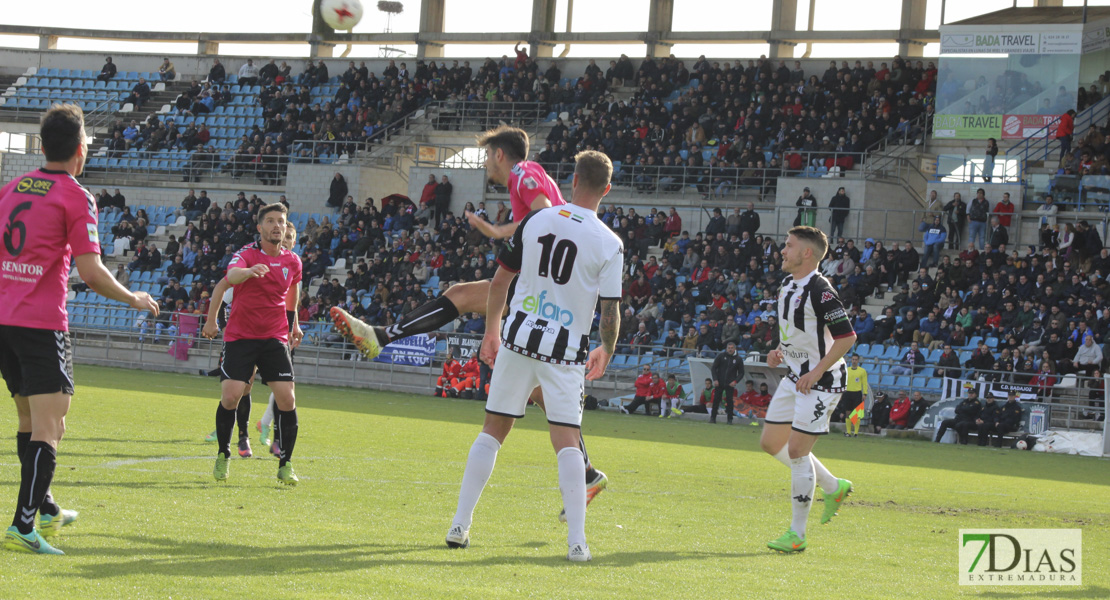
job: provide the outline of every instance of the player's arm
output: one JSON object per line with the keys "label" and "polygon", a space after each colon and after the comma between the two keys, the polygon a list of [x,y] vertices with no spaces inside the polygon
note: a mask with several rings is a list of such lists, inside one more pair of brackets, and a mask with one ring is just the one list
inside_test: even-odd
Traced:
{"label": "player's arm", "polygon": [[218,333],[218,316],[219,310],[222,304],[224,295],[231,286],[226,278],[222,278],[218,283],[210,296],[211,300],[205,324],[201,332],[203,337],[210,339],[214,339]]}
{"label": "player's arm", "polygon": [[601,341],[601,345],[589,354],[586,366],[587,373],[586,379],[595,380],[603,376],[611,358],[615,352],[620,326],[620,311],[619,300],[613,299],[602,299],[599,324],[599,334]]}
{"label": "player's arm", "polygon": [[299,325],[297,310],[299,302],[301,287],[301,282],[299,281],[288,288],[286,296],[286,306],[287,312],[292,312],[292,323],[290,333],[290,347],[295,348],[299,346],[303,337],[303,332]]}
{"label": "player's arm", "polygon": [[123,302],[136,309],[148,311],[154,316],[159,315],[159,308],[157,303],[147,292],[132,292],[120,284],[102,263],[98,253],[84,253],[76,257],[76,261],[79,275],[84,282],[96,293],[107,298]]}
{"label": "player's arm", "polygon": [[487,322],[480,353],[480,359],[492,368],[494,365],[500,344],[501,315],[503,314],[507,301],[508,290],[511,282],[517,274],[502,265],[495,274],[490,286],[487,300],[486,315],[488,315]]}
{"label": "player's arm", "polygon": [[250,267],[234,267],[229,269],[225,278],[231,286],[239,285],[249,279],[262,277],[267,274],[269,269],[267,265],[261,263]]}
{"label": "player's arm", "polygon": [[842,358],[854,345],[857,337],[852,327],[845,310],[839,299],[831,289],[822,292],[821,297],[827,299],[815,303],[813,307],[817,322],[816,335],[823,335],[826,326],[833,337],[834,341],[827,354],[812,370],[801,376],[796,384],[798,391],[804,394],[828,371],[831,366]]}
{"label": "player's arm", "polygon": [[[466,216],[471,226],[476,228],[488,237],[495,239],[506,239],[512,237],[515,233],[519,225],[519,222],[497,225],[492,224],[474,213],[467,212]],[[533,200],[529,207],[531,212],[552,206],[550,200],[543,194],[538,194]]]}

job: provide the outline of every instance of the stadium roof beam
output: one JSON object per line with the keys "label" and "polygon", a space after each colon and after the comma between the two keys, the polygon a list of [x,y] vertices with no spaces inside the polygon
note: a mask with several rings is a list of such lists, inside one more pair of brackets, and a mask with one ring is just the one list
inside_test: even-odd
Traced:
{"label": "stadium roof beam", "polygon": [[[313,42],[378,45],[411,44],[425,48],[426,56],[438,56],[444,44],[468,44],[515,43],[526,40],[537,48],[534,55],[545,56],[544,49],[556,44],[644,44],[657,52],[677,43],[716,43],[720,44],[769,43],[773,47],[789,48],[795,45],[809,43],[870,43],[883,42],[904,44],[911,51],[902,53],[908,57],[914,49],[920,54],[921,43],[939,42],[939,31],[921,28],[876,30],[814,31],[738,31],[692,32],[660,31],[638,32],[447,32],[426,31],[422,33],[404,32],[339,34],[315,37],[309,32],[287,33],[152,32],[0,25],[0,34],[38,36],[42,49],[56,49],[58,38],[72,38],[156,42],[197,42],[198,55],[216,54],[221,43],[255,44],[309,43]],[[552,0],[534,0],[546,5]],[[906,0],[923,4],[926,0]]]}
{"label": "stadium roof beam", "polygon": [[[773,0],[771,28],[772,32],[787,33],[796,31],[797,9],[797,0]],[[770,59],[793,57],[793,48],[798,43],[783,39],[768,40]],[[817,0],[810,0],[811,7]]]}

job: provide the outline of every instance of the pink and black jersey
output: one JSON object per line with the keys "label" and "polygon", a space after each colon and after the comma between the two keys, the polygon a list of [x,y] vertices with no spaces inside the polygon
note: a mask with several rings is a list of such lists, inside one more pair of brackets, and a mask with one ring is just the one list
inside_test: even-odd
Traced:
{"label": "pink and black jersey", "polygon": [[512,168],[508,181],[511,203],[513,222],[521,222],[531,211],[531,207],[536,197],[542,194],[547,197],[553,207],[566,204],[558,185],[546,172],[541,165],[530,161],[523,161],[518,163]]}
{"label": "pink and black jersey", "polygon": [[66,304],[67,286],[72,257],[90,253],[100,254],[99,235],[95,199],[70,174],[62,171],[40,169],[24,174],[0,189],[0,229],[2,236],[0,247],[0,325],[60,331],[68,331]]}
{"label": "pink and black jersey", "polygon": [[228,342],[243,339],[276,339],[287,344],[290,328],[286,313],[286,296],[290,289],[302,280],[302,266],[299,256],[282,248],[278,256],[270,256],[263,251],[259,242],[244,247],[234,256],[227,268],[249,268],[259,264],[266,264],[270,269],[264,277],[249,279],[235,286],[234,301],[231,306],[224,338]]}

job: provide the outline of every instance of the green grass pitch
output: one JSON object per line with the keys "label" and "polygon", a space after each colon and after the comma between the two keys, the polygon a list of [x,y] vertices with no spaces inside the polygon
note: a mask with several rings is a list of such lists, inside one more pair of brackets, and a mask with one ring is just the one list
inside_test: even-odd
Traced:
{"label": "green grass pitch", "polygon": [[[68,556],[48,557],[0,553],[0,598],[657,598],[924,598],[972,597],[1105,598],[1110,596],[1110,471],[1106,460],[893,440],[826,436],[815,450],[834,474],[854,480],[857,491],[829,526],[819,526],[820,502],[811,514],[808,552],[779,556],[763,546],[789,525],[788,470],[758,449],[758,428],[592,412],[585,416],[586,441],[595,465],[608,473],[611,485],[589,508],[586,530],[595,561],[580,566],[566,562],[565,527],[556,520],[560,507],[555,460],[540,411],[533,408],[508,439],[474,518],[471,549],[451,551],[444,545],[469,447],[484,415],[478,402],[300,385],[300,431],[294,463],[302,483],[292,490],[277,486],[276,461],[254,443],[257,459],[233,459],[229,482],[217,485],[211,475],[215,447],[201,440],[213,429],[216,379],[81,366],[53,490],[62,506],[80,511],[82,518],[55,542]],[[960,588],[957,584],[957,537],[959,528],[1083,528],[1084,582],[1083,588]],[[0,495],[13,512],[19,476],[15,450],[15,412],[0,410],[0,427],[10,448],[0,448]],[[260,416],[269,390],[258,386],[252,423]]]}

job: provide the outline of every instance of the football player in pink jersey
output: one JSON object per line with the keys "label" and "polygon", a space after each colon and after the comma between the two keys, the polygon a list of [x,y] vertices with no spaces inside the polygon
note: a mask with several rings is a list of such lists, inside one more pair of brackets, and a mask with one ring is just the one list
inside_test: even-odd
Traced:
{"label": "football player in pink jersey", "polygon": [[96,293],[158,316],[158,304],[146,293],[128,291],[101,263],[96,205],[93,197],[74,178],[82,173],[88,150],[82,110],[74,105],[55,105],[42,115],[40,133],[46,163],[43,168],[22,175],[0,189],[0,219],[6,222],[0,252],[0,371],[15,402],[18,416],[17,449],[22,469],[15,516],[2,541],[5,548],[24,553],[63,554],[45,540],[76,520],[77,512],[59,509],[49,490],[56,468],[56,452],[65,428],[65,418],[74,392],[73,361],[66,305],[70,267],[74,257],[80,277]]}
{"label": "football player in pink jersey", "polygon": [[[566,205],[558,185],[539,164],[527,160],[529,149],[529,135],[521,129],[503,125],[483,133],[477,140],[478,146],[486,149],[485,169],[490,182],[508,187],[512,208],[512,223],[492,225],[474,213],[467,213],[468,222],[487,236],[496,239],[508,239],[514,234],[520,223],[530,212],[553,206]],[[380,354],[382,347],[393,341],[414,335],[433,332],[458,318],[459,314],[472,313],[485,314],[490,285],[489,280],[453,284],[439,297],[406,314],[395,324],[387,328],[371,327],[339,307],[332,307],[331,314],[337,330],[356,346],[364,356],[371,360]],[[587,498],[589,502],[608,485],[606,475],[591,466],[584,442],[579,440],[586,464]],[[542,392],[536,387],[531,396],[532,401],[543,408]],[[560,521],[564,519],[564,513],[559,514]]]}

